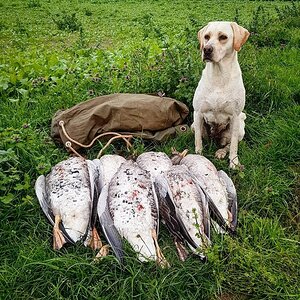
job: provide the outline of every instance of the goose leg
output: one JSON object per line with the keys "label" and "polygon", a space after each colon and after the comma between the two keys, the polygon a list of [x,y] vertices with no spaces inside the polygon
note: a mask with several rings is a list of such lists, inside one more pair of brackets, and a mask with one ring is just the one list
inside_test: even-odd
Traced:
{"label": "goose leg", "polygon": [[188,256],[188,252],[184,246],[179,240],[175,238],[174,241],[176,248],[179,258],[181,261],[185,261],[186,260]]}
{"label": "goose leg", "polygon": [[97,254],[95,258],[95,261],[99,261],[97,260],[108,255],[109,253],[109,246],[108,244],[103,246],[102,246]]}
{"label": "goose leg", "polygon": [[54,250],[58,250],[62,248],[62,247],[66,242],[64,237],[60,229],[59,228],[59,224],[61,221],[61,216],[59,215],[55,215],[55,223],[53,229],[53,248]]}
{"label": "goose leg", "polygon": [[229,227],[231,227],[231,222],[232,224],[233,218],[232,213],[227,209],[228,219]]}
{"label": "goose leg", "polygon": [[91,237],[91,239],[89,243],[89,246],[94,250],[102,248],[102,243],[98,233],[95,227],[93,227]]}
{"label": "goose leg", "polygon": [[157,241],[157,237],[156,230],[152,228],[151,233],[154,243],[156,249],[157,261],[157,262],[162,268],[169,267],[170,267],[170,265],[166,259],[161,251]]}

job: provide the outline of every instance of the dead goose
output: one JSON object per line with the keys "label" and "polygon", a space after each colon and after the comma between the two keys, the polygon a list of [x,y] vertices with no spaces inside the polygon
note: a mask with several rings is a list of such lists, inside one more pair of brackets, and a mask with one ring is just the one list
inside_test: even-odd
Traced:
{"label": "dead goose", "polygon": [[[117,155],[108,155],[103,156],[99,159],[92,160],[97,167],[99,172],[99,189],[101,190],[97,206],[97,211],[101,228],[107,240],[111,246],[116,256],[121,263],[123,259],[122,241],[119,234],[117,230],[114,225],[112,218],[109,211],[108,204],[108,196],[109,184],[113,177],[120,167],[122,163],[126,162],[126,159],[121,156]],[[107,246],[103,246],[97,255],[96,258],[102,257],[107,255],[108,251]]]}
{"label": "dead goose", "polygon": [[[188,252],[184,245],[186,241],[194,251],[198,246],[190,236],[189,230],[183,222],[180,213],[176,212],[177,209],[172,200],[172,192],[170,188],[170,185],[167,179],[172,172],[168,173],[168,172],[173,166],[172,160],[163,152],[147,152],[139,155],[136,161],[140,167],[147,171],[149,171],[155,184],[157,190],[157,194],[160,195],[159,200],[159,208],[163,223],[165,224],[170,232],[173,236],[175,245],[180,259],[184,261],[188,257]],[[173,172],[180,176],[181,171],[185,172],[187,170],[184,168],[177,167]],[[199,192],[204,200],[204,210],[207,210],[207,204],[205,197],[201,189]],[[184,198],[179,200],[185,202]],[[190,173],[186,175],[190,178]],[[189,223],[187,227],[191,227]],[[208,214],[208,211],[205,212]]]}
{"label": "dead goose", "polygon": [[115,226],[122,237],[126,239],[137,253],[140,261],[155,260],[161,267],[169,266],[162,253],[158,244],[158,204],[157,199],[149,173],[141,169],[135,162],[129,160],[122,164],[110,182],[108,192],[108,205],[111,216]]}
{"label": "dead goose", "polygon": [[39,176],[35,184],[35,191],[41,207],[45,215],[53,226],[53,249],[59,249],[67,242],[73,243],[84,240],[84,245],[90,245],[95,249],[99,247],[98,243],[99,237],[96,230],[91,222],[92,210],[94,197],[97,197],[95,180],[97,180],[98,174],[97,169],[91,161],[76,157],[72,157],[59,163],[53,167],[51,171],[46,177],[43,175]]}
{"label": "dead goose", "polygon": [[185,260],[187,256],[187,252],[183,246],[186,241],[192,251],[201,257],[201,259],[206,260],[202,250],[210,245],[210,221],[208,205],[205,194],[193,178],[186,166],[172,166],[164,175],[156,178],[155,185],[159,196],[160,206],[160,213],[165,222],[166,226],[174,237],[177,250],[181,260]]}
{"label": "dead goose", "polygon": [[180,160],[180,164],[187,166],[191,173],[200,181],[201,185],[211,200],[210,203],[210,210],[215,216],[219,225],[215,227],[218,232],[225,232],[218,226],[220,226],[230,232],[235,232],[237,224],[237,194],[233,182],[224,171],[217,171],[213,163],[203,156],[196,154],[188,154]]}
{"label": "dead goose", "polygon": [[[159,205],[160,216],[162,217],[162,221],[167,227],[169,231],[173,236],[175,245],[180,259],[184,261],[187,257],[188,253],[184,245],[184,238],[181,233],[182,229],[179,221],[176,217],[175,206],[169,203],[164,200],[165,195],[162,196],[163,199],[158,199]],[[151,176],[153,182],[164,176],[162,175],[171,168],[173,164],[171,160],[165,153],[161,152],[145,152],[138,156],[136,160],[137,164],[143,169],[149,172]],[[155,183],[155,187],[158,188],[157,195],[160,195],[161,191],[158,189],[167,189]],[[167,186],[167,182],[162,179],[165,183]],[[164,184],[161,182],[162,186]]]}
{"label": "dead goose", "polygon": [[[163,200],[158,199],[159,205],[160,216],[162,217],[162,221],[167,227],[169,231],[173,236],[175,245],[179,256],[181,260],[185,260],[188,256],[188,252],[184,245],[184,237],[180,233],[182,229],[180,224],[176,217],[175,207],[169,204]],[[161,152],[145,152],[137,157],[136,161],[141,168],[147,171],[149,171],[153,182],[154,182],[160,178],[159,176],[163,176],[163,174],[171,168],[173,164],[171,160],[165,153]],[[157,195],[159,195],[159,190],[157,190]]]}

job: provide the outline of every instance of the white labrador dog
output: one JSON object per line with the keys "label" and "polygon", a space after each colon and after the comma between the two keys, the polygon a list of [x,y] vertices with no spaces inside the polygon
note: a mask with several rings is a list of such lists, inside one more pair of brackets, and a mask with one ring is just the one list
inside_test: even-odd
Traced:
{"label": "white labrador dog", "polygon": [[238,151],[238,142],[243,139],[246,115],[242,112],[245,104],[245,92],[240,67],[237,58],[237,53],[249,37],[249,32],[244,28],[233,22],[211,22],[197,33],[202,53],[202,60],[207,63],[194,95],[193,103],[194,111],[194,122],[192,126],[195,133],[195,150],[198,154],[202,152],[202,137],[207,135],[218,140],[222,148],[216,151],[215,156],[220,159],[225,157],[229,150],[230,167],[235,168],[239,166]]}

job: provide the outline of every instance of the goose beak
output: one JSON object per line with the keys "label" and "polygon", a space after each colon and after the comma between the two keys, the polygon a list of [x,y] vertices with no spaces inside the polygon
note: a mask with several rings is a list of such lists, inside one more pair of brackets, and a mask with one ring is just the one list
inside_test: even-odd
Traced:
{"label": "goose beak", "polygon": [[182,159],[187,155],[188,151],[188,149],[186,149],[183,151],[182,152],[178,152],[175,148],[172,148],[172,156],[171,160],[174,165],[175,165],[179,164]]}

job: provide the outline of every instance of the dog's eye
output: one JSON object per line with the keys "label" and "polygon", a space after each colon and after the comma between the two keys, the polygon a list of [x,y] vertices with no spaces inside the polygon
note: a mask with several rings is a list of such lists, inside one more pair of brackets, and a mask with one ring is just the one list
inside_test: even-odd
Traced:
{"label": "dog's eye", "polygon": [[225,35],[220,35],[219,38],[220,41],[223,41],[227,39],[227,36]]}
{"label": "dog's eye", "polygon": [[210,36],[208,34],[204,36],[205,40],[209,40],[210,38]]}

